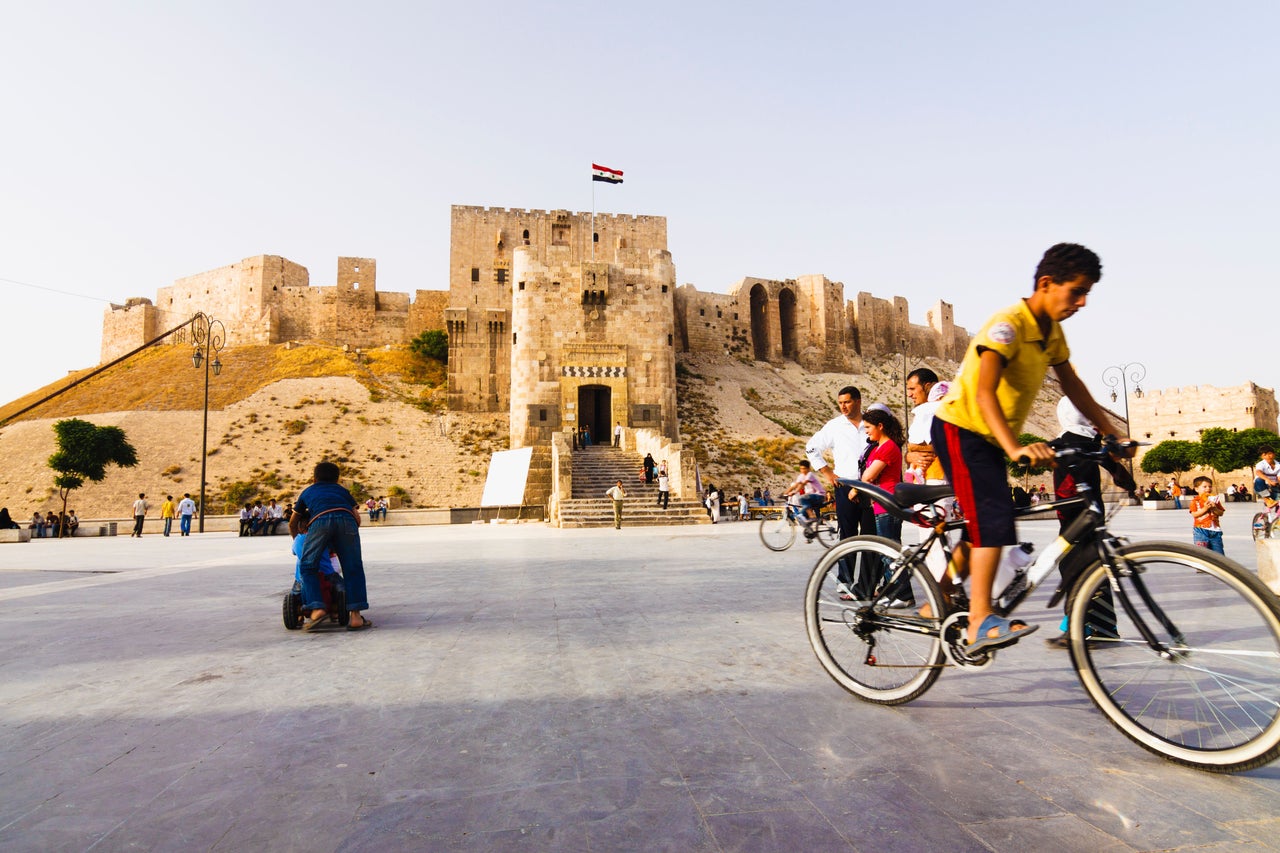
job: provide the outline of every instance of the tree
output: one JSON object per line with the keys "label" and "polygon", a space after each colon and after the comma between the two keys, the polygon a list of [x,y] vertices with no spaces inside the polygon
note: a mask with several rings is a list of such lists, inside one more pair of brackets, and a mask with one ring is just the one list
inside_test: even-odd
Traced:
{"label": "tree", "polygon": [[421,357],[433,359],[442,363],[448,363],[448,334],[443,330],[425,330],[412,340],[409,345],[411,351]]}
{"label": "tree", "polygon": [[[62,500],[62,515],[65,519],[69,492],[83,485],[85,480],[100,482],[105,479],[107,466],[132,467],[137,465],[137,452],[129,442],[123,430],[113,426],[101,426],[79,419],[66,419],[54,423],[57,450],[48,460],[48,466],[57,473],[54,481]],[[60,525],[60,536],[66,536],[65,525]]]}
{"label": "tree", "polygon": [[1199,443],[1182,440],[1166,440],[1155,445],[1144,455],[1140,466],[1142,471],[1149,474],[1182,474],[1201,462],[1203,452]]}
{"label": "tree", "polygon": [[[1017,460],[1009,460],[1007,464],[1009,470],[1014,476],[1023,477],[1025,481],[1029,476],[1042,474],[1051,470],[1052,465],[1045,463],[1034,464],[1028,467]],[[1020,433],[1017,438],[1020,445],[1025,447],[1031,444],[1048,442],[1045,438],[1029,433]]]}

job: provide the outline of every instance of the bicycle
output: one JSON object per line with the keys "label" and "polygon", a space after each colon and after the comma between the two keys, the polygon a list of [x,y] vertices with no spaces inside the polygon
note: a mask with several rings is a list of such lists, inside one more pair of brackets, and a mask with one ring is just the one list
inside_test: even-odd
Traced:
{"label": "bicycle", "polygon": [[802,530],[806,541],[818,541],[828,549],[840,539],[836,522],[829,503],[818,509],[818,517],[812,519],[805,514],[805,507],[786,503],[777,517],[766,517],[760,522],[759,533],[762,543],[772,551],[783,551],[791,547],[796,538],[798,529]]}
{"label": "bicycle", "polygon": [[1251,522],[1252,536],[1253,540],[1272,538],[1280,521],[1280,501],[1271,500],[1260,494],[1258,499],[1266,504],[1265,508],[1254,515]]}
{"label": "bicycle", "polygon": [[[1263,766],[1280,756],[1280,601],[1248,570],[1210,550],[1172,542],[1131,543],[1106,529],[1108,513],[1086,485],[1075,496],[1018,512],[1018,516],[1078,505],[1082,511],[1069,527],[993,600],[994,612],[1007,618],[1061,564],[1065,575],[1047,604],[1052,610],[1067,595],[1069,652],[1072,664],[1086,693],[1108,720],[1135,743],[1176,763],[1213,772],[1235,772]],[[945,666],[977,671],[992,665],[998,649],[972,655],[966,651],[968,603],[962,579],[956,577],[948,533],[965,525],[934,505],[954,494],[950,486],[899,485],[893,496],[867,483],[856,485],[896,516],[930,530],[921,544],[906,546],[877,536],[857,536],[842,541],[819,559],[806,588],[805,609],[807,636],[823,668],[843,689],[872,704],[900,705],[918,697],[932,686]],[[885,566],[867,601],[842,601],[836,591],[842,560],[851,566],[861,554],[863,565]],[[946,595],[923,561],[933,547],[943,548],[951,591]],[[1059,450],[1057,463],[1069,466],[1124,450],[1114,442],[1100,451]],[[884,593],[897,589],[894,602]]]}

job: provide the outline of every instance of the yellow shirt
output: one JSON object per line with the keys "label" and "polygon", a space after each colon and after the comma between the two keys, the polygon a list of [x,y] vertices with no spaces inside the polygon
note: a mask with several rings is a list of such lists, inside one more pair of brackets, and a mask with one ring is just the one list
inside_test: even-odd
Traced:
{"label": "yellow shirt", "polygon": [[988,427],[978,407],[977,396],[980,356],[984,350],[993,350],[1001,355],[1006,364],[995,394],[1008,425],[1015,434],[1019,433],[1043,384],[1049,366],[1061,364],[1069,360],[1069,351],[1059,322],[1050,321],[1048,335],[1042,334],[1039,324],[1024,299],[1016,304],[996,313],[972,339],[962,362],[958,379],[942,402],[935,417],[983,436],[995,444],[994,432]]}
{"label": "yellow shirt", "polygon": [[170,501],[166,501],[162,504],[161,513],[162,518],[175,518],[175,505]]}

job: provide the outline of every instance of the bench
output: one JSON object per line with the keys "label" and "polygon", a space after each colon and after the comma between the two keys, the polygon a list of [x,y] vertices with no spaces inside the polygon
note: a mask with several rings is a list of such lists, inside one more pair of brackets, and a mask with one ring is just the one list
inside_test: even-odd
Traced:
{"label": "bench", "polygon": [[27,529],[11,529],[0,530],[0,543],[13,542],[29,542],[31,538],[31,531]]}

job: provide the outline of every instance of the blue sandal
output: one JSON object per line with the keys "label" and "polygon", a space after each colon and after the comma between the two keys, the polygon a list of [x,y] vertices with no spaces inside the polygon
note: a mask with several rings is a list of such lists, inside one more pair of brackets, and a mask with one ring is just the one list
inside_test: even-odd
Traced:
{"label": "blue sandal", "polygon": [[[1015,643],[1038,630],[1039,625],[1030,625],[1020,620],[1010,620],[990,613],[979,626],[978,638],[965,646],[965,650],[970,654],[1001,648]],[[988,635],[993,628],[999,633],[993,637]],[[1018,630],[1014,630],[1014,626],[1023,626]]]}

